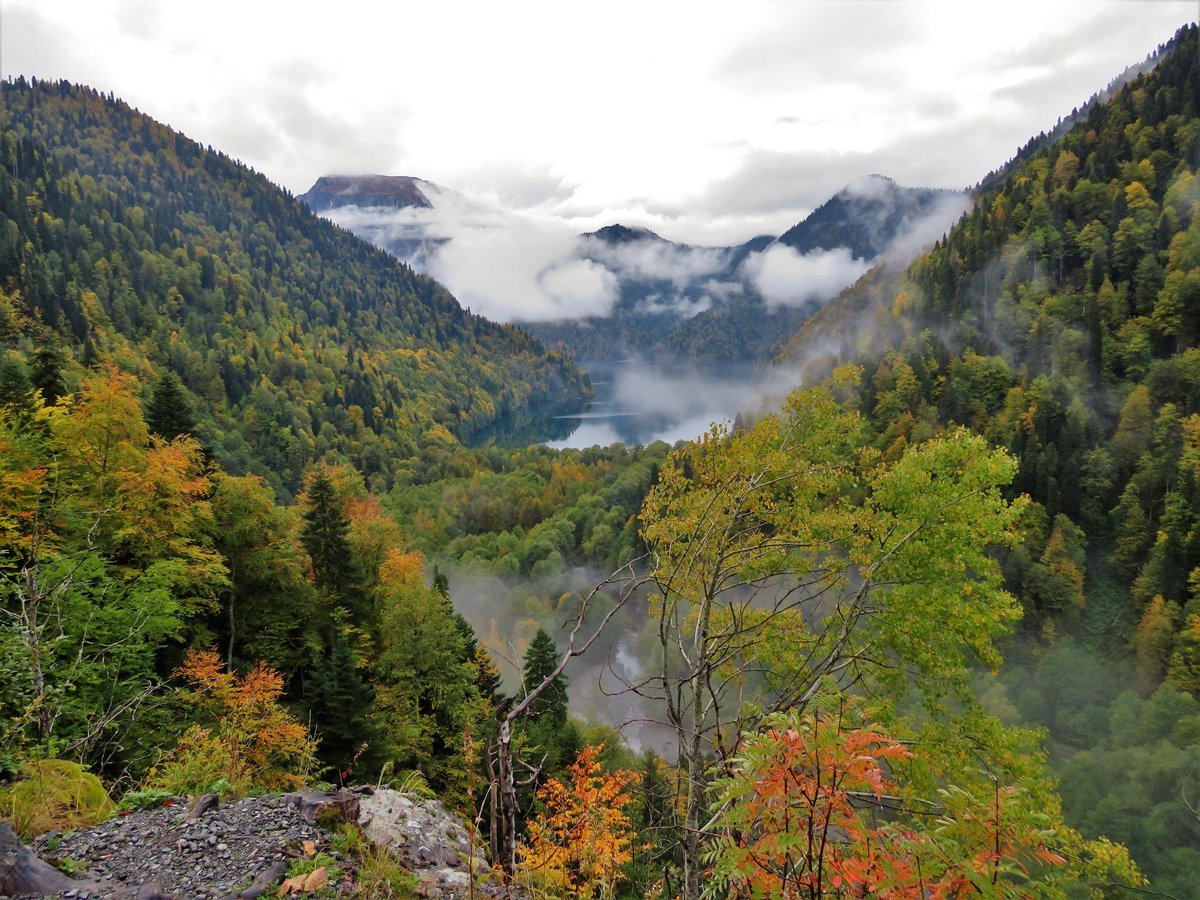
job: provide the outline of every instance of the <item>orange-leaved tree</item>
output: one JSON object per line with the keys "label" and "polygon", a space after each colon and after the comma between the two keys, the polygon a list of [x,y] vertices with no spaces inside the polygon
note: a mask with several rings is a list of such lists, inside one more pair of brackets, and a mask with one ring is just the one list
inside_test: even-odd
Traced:
{"label": "orange-leaved tree", "polygon": [[568,770],[569,784],[550,777],[536,795],[545,810],[528,824],[528,842],[519,852],[518,878],[522,883],[546,896],[596,897],[607,898],[615,896],[621,868],[632,859],[634,830],[625,810],[636,799],[626,789],[640,777],[627,769],[605,772],[598,758],[603,744],[585,747]]}
{"label": "orange-leaved tree", "polygon": [[217,649],[190,650],[175,674],[193,686],[183,694],[186,701],[198,710],[206,723],[193,725],[181,738],[176,748],[150,773],[149,785],[181,793],[199,793],[214,790],[236,796],[252,790],[294,789],[302,785],[314,767],[316,746],[304,726],[278,703],[283,692],[282,675],[262,662],[243,677],[226,671]]}
{"label": "orange-leaved tree", "polygon": [[713,866],[708,892],[714,896],[810,898],[830,896],[898,898],[945,898],[978,895],[1000,898],[1058,895],[1057,869],[1067,861],[1056,849],[1064,840],[1031,792],[1021,785],[992,782],[990,790],[943,789],[935,801],[912,797],[892,779],[891,768],[919,762],[908,748],[873,725],[852,723],[847,710],[774,716],[766,730],[750,739],[732,774],[718,782],[716,819],[720,832],[707,857]]}

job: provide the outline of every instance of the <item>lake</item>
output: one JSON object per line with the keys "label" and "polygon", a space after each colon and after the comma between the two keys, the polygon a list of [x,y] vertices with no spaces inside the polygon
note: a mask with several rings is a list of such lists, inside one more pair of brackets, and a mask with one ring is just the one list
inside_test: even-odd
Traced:
{"label": "lake", "polygon": [[795,386],[793,374],[774,370],[766,373],[750,364],[654,364],[639,360],[578,362],[591,378],[595,393],[593,401],[575,407],[560,405],[535,407],[475,435],[470,443],[475,446],[491,444],[522,446],[539,443],[555,448],[583,448],[615,444],[644,445],[660,440],[670,443],[697,438],[715,421],[731,422],[739,412],[753,413],[777,409],[788,390]]}
{"label": "lake", "polygon": [[554,417],[555,425],[571,428],[568,434],[556,429],[542,441],[555,448],[583,448],[595,445],[607,446],[615,442],[644,445],[660,440],[670,443],[694,439],[707,430],[713,421],[731,422],[739,412],[753,412],[775,406],[769,401],[775,392],[768,389],[762,371],[747,364],[716,365],[653,364],[638,360],[581,362],[595,389],[595,400],[578,411],[560,412]]}

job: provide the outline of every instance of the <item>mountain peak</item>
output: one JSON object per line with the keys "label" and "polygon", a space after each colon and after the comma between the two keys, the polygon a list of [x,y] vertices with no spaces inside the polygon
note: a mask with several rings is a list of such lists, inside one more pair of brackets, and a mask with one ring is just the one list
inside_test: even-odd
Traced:
{"label": "mountain peak", "polygon": [[940,201],[964,196],[962,192],[925,188],[909,188],[900,186],[891,178],[878,174],[871,174],[856,179],[815,210],[805,219],[780,236],[779,242],[803,253],[840,246],[848,247],[856,259],[873,259],[881,255],[905,228],[933,212]]}
{"label": "mountain peak", "polygon": [[613,224],[599,229],[583,236],[597,238],[609,244],[626,244],[646,240],[664,241],[665,239],[649,229],[641,227],[630,227],[619,224]]}
{"label": "mountain peak", "polygon": [[368,174],[351,176],[339,175],[320,176],[311,189],[298,198],[313,210],[320,211],[349,205],[400,208],[432,208],[432,204],[420,187],[429,183],[415,177]]}

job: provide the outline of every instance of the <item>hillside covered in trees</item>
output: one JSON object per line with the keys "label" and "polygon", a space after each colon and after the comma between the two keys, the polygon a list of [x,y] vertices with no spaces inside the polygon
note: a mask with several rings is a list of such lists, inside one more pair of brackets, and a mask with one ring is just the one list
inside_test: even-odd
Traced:
{"label": "hillside covered in trees", "polygon": [[[1181,722],[1193,722],[1200,681],[1200,512],[1196,463],[1200,440],[1200,89],[1195,28],[1190,26],[1159,51],[1153,70],[1135,76],[1053,141],[1034,146],[978,196],[973,209],[933,250],[904,272],[876,270],[821,311],[789,349],[788,360],[823,372],[838,359],[867,363],[859,402],[878,432],[877,445],[886,456],[955,424],[969,427],[1010,452],[1020,461],[1012,491],[1031,497],[1022,544],[1004,558],[1007,583],[1023,602],[1022,642],[1011,647],[1014,666],[994,694],[1013,716],[1048,727],[1058,753],[1068,806],[1092,829],[1126,841],[1178,895],[1200,862],[1196,819],[1177,798],[1195,791],[1197,734],[1136,720],[1151,708],[1176,707]],[[1153,790],[1147,784],[1147,764],[1165,767]],[[1152,697],[1150,708],[1138,714],[1138,695]]]}
{"label": "hillside covered in trees", "polygon": [[[246,398],[193,383],[215,345],[254,304],[302,294],[294,272],[311,276],[311,258],[252,248],[243,296],[236,271],[183,237],[208,219],[181,202],[160,242],[147,199],[136,193],[132,177],[82,173],[7,127],[0,374],[0,815],[29,837],[40,827],[74,827],[109,814],[108,789],[128,806],[212,791],[226,797],[317,782],[389,781],[437,793],[477,826],[505,877],[539,897],[1193,897],[1200,867],[1200,134],[1197,28],[1055,142],[1033,150],[929,253],[903,271],[877,269],[812,321],[793,349],[823,382],[789,397],[782,410],[673,448],[469,448],[470,411],[418,395],[411,406],[374,407],[375,431],[344,403],[351,373],[388,356],[385,347],[336,342],[362,319],[386,327],[402,310],[426,324],[413,382],[472,376],[492,359],[461,360],[436,330],[531,348],[500,360],[573,386],[572,370],[518,333],[475,321],[446,299],[445,318],[398,298],[377,309],[334,294],[297,303],[278,349],[294,368],[275,383],[263,374]],[[266,402],[322,424],[286,466],[252,440]],[[29,108],[126,110],[74,87],[14,86]],[[626,704],[609,721],[652,719],[658,730],[636,755],[588,703],[615,696]],[[598,685],[579,670],[598,649],[611,653]],[[205,181],[187,154],[162,178]],[[407,435],[406,456],[358,456]],[[331,243],[351,239],[309,218],[295,219]],[[125,196],[145,203],[141,244]],[[211,304],[181,324],[167,328],[176,312],[192,315],[191,297]],[[71,227],[63,209],[104,209]],[[431,284],[386,261],[414,290]],[[67,796],[48,826],[45,798]]]}
{"label": "hillside covered in trees", "polygon": [[468,314],[441,286],[316,216],[261,175],[86,87],[21,80],[0,85],[0,285],[3,289],[3,335],[12,367],[36,369],[35,380],[50,401],[78,381],[79,368],[107,358],[151,381],[176,376],[197,417],[197,433],[216,459],[235,472],[258,471],[289,495],[299,489],[304,468],[332,452],[384,486],[423,452],[434,455],[534,403],[578,401],[590,392],[585,378],[563,355],[548,353],[527,333]]}

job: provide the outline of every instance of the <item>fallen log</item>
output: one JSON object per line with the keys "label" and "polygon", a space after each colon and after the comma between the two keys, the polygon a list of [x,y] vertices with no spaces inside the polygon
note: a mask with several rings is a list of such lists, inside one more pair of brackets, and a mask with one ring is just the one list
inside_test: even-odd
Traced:
{"label": "fallen log", "polygon": [[39,858],[34,851],[21,842],[9,824],[0,822],[0,895],[15,896],[30,894],[60,894],[70,890],[91,891],[99,887],[94,881],[70,878]]}

